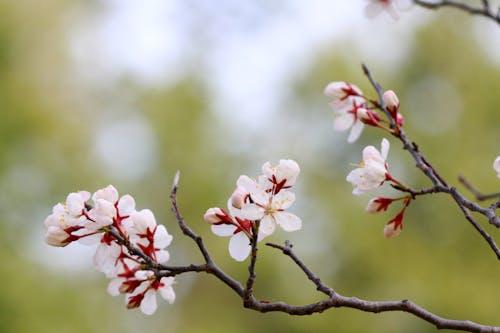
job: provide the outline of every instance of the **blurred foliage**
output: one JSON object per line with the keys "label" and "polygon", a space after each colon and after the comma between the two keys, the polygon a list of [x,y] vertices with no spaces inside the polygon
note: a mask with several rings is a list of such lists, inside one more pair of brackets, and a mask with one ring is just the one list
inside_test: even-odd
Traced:
{"label": "blurred foliage", "polygon": [[[66,270],[56,268],[66,249],[49,249],[43,242],[43,219],[65,194],[80,189],[94,190],[113,182],[121,192],[134,194],[139,208],[151,208],[175,237],[170,249],[173,265],[201,261],[193,243],[178,231],[168,205],[168,194],[174,171],[181,170],[179,204],[187,222],[203,237],[218,262],[228,273],[243,281],[247,274],[246,265],[233,262],[227,254],[227,240],[213,236],[200,217],[209,206],[224,206],[239,173],[256,175],[260,172],[252,154],[222,148],[232,143],[240,129],[230,129],[209,109],[210,90],[195,72],[175,84],[150,86],[126,79],[111,86],[88,87],[77,82],[65,44],[65,13],[78,3],[51,0],[30,8],[25,2],[0,2],[0,189],[0,252],[2,283],[0,287],[0,332],[235,332],[434,332],[434,327],[403,313],[366,314],[351,309],[335,309],[309,317],[294,317],[278,313],[262,314],[244,310],[238,297],[218,281],[203,274],[177,277],[178,300],[171,306],[163,304],[152,318],[125,309],[123,300],[105,294],[107,280],[91,269],[91,257],[80,258],[85,267]],[[367,129],[357,144],[345,145],[345,135],[331,131],[331,114],[321,90],[331,80],[348,80],[357,84],[370,96],[376,96],[361,72],[359,61],[371,62],[352,50],[346,37],[345,47],[318,50],[314,65],[291,83],[293,95],[274,118],[285,122],[287,126],[276,126],[255,140],[260,143],[271,142],[277,137],[284,143],[262,147],[266,156],[297,159],[302,168],[295,212],[304,219],[304,230],[294,234],[275,233],[273,241],[293,240],[297,252],[324,281],[343,294],[379,300],[408,298],[442,316],[499,325],[497,292],[500,267],[491,251],[446,196],[421,197],[409,207],[402,235],[387,241],[382,236],[383,226],[395,209],[381,216],[367,216],[363,210],[368,198],[350,196],[351,187],[343,178],[359,159],[361,148],[368,144],[379,145],[381,133]],[[383,86],[398,92],[406,120],[405,130],[448,181],[453,182],[460,172],[486,192],[499,188],[490,165],[499,148],[500,97],[497,93],[499,70],[477,52],[477,42],[470,26],[473,19],[458,12],[439,13],[415,33],[413,48],[394,76],[388,77],[383,66],[370,68]],[[147,174],[135,179],[121,179],[103,166],[93,147],[95,134],[105,123],[132,115],[145,119],[157,141],[157,162]],[[322,298],[292,263],[273,249],[261,247],[256,292],[261,299],[282,300],[295,304],[312,302]],[[415,188],[428,186],[429,182],[412,167],[414,163],[393,140],[389,160],[395,174]],[[132,104],[132,111],[107,107],[114,99]],[[257,168],[247,167],[250,160]]]}

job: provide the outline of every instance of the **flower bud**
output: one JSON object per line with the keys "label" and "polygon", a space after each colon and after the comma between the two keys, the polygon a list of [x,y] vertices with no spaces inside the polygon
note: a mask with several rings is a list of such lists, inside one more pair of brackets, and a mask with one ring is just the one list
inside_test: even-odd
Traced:
{"label": "flower bud", "polygon": [[243,205],[248,194],[246,190],[241,186],[237,186],[237,187],[232,194],[230,200],[233,207],[240,209]]}
{"label": "flower bud", "polygon": [[345,99],[350,96],[362,96],[362,91],[356,86],[350,83],[343,81],[336,81],[330,83],[325,87],[324,94],[331,98],[335,101],[341,101]]}
{"label": "flower bud", "polygon": [[47,243],[52,246],[59,247],[63,247],[69,244],[70,240],[67,239],[71,236],[66,231],[61,228],[54,226],[49,226],[46,231],[45,238],[46,243]]}
{"label": "flower bud", "polygon": [[396,124],[400,127],[402,127],[404,124],[404,117],[399,113],[397,113],[396,118]]}
{"label": "flower bud", "polygon": [[393,118],[396,118],[397,113],[400,105],[399,100],[396,94],[391,90],[387,90],[389,91],[385,91],[383,95],[383,99],[386,105],[387,110],[390,112]]}
{"label": "flower bud", "polygon": [[204,215],[204,219],[207,223],[212,224],[218,223],[224,220],[223,219],[222,217],[226,215],[224,211],[220,208],[215,207],[217,208],[209,208]]}
{"label": "flower bud", "polygon": [[397,237],[400,233],[402,229],[402,224],[397,225],[396,223],[388,223],[384,228],[384,236],[387,238]]}
{"label": "flower bud", "polygon": [[390,198],[376,197],[377,198],[372,198],[369,202],[366,207],[366,211],[369,213],[373,214],[377,214],[383,212],[387,210],[389,206],[394,200]]}

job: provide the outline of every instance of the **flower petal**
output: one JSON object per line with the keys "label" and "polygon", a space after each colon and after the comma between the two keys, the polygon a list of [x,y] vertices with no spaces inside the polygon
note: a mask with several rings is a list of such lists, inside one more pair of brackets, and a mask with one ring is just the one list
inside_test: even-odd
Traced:
{"label": "flower petal", "polygon": [[170,245],[171,242],[173,238],[173,236],[169,234],[168,233],[164,225],[157,225],[154,237],[154,243],[156,248],[158,248],[162,249]]}
{"label": "flower petal", "polygon": [[214,234],[224,237],[233,235],[234,231],[236,230],[236,226],[232,225],[222,224],[218,225],[211,225],[211,229]]}
{"label": "flower petal", "polygon": [[260,222],[259,229],[259,234],[262,234],[262,238],[266,237],[270,235],[274,232],[275,228],[275,222],[272,216],[269,215],[265,215]]}
{"label": "flower petal", "polygon": [[246,235],[242,232],[239,232],[231,237],[229,244],[229,252],[232,258],[238,261],[244,261],[249,255],[251,250],[250,241]]}
{"label": "flower petal", "polygon": [[356,121],[352,127],[347,140],[350,143],[352,143],[356,141],[360,136],[364,128],[364,124],[360,121]]}
{"label": "flower petal", "polygon": [[388,154],[390,146],[390,145],[389,141],[385,138],[383,138],[381,144],[381,156],[385,162],[387,159]]}
{"label": "flower petal", "polygon": [[175,297],[176,297],[174,289],[173,290],[172,285],[174,282],[174,277],[162,277],[160,281],[163,285],[159,290],[161,297],[171,304],[175,301]]}
{"label": "flower petal", "polygon": [[301,219],[295,215],[287,212],[281,212],[277,214],[275,214],[275,222],[282,227],[285,231],[289,232],[296,231],[300,229],[301,229],[302,223]]}
{"label": "flower petal", "polygon": [[157,308],[156,293],[154,290],[150,289],[145,293],[144,297],[141,302],[140,308],[143,313],[147,315],[151,315],[155,312]]}

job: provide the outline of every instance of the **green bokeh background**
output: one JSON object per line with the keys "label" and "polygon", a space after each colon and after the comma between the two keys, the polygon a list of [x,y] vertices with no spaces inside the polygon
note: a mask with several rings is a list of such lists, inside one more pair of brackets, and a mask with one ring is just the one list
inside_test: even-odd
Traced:
{"label": "green bokeh background", "polygon": [[[280,230],[273,235],[273,242],[293,241],[297,253],[325,282],[342,294],[373,300],[391,300],[407,298],[442,316],[500,326],[500,264],[488,247],[445,195],[418,198],[408,209],[403,233],[398,238],[387,240],[382,237],[383,224],[397,213],[394,209],[381,216],[368,216],[363,209],[370,196],[353,197],[344,178],[366,144],[379,145],[382,133],[368,128],[354,145],[345,144],[345,135],[331,130],[332,114],[321,91],[331,80],[347,80],[358,84],[368,95],[375,96],[359,65],[364,60],[384,87],[396,90],[406,119],[405,130],[447,180],[454,184],[461,173],[486,193],[498,190],[500,184],[490,165],[499,152],[500,97],[499,68],[480,50],[477,30],[495,24],[486,22],[478,27],[477,19],[449,9],[432,13],[416,8],[403,14],[395,29],[404,24],[405,16],[426,15],[426,21],[413,31],[414,43],[405,60],[392,68],[370,65],[370,60],[350,43],[350,35],[346,35],[342,48],[325,46],[314,51],[314,65],[292,79],[290,99],[263,123],[265,130],[250,138],[245,147],[232,146],[241,131],[209,110],[210,81],[195,70],[172,84],[147,85],[126,76],[108,86],[79,86],[68,50],[67,21],[74,19],[75,7],[89,11],[101,11],[101,2],[53,1],[0,1],[0,277],[0,332],[385,332],[434,332],[433,326],[404,313],[369,314],[349,309],[333,309],[320,314],[300,318],[278,313],[261,314],[244,309],[237,296],[217,280],[202,273],[177,277],[177,300],[173,306],[162,303],[154,316],[126,310],[123,299],[110,297],[106,292],[107,280],[91,267],[91,253],[65,249],[50,249],[43,241],[43,221],[55,203],[64,200],[66,193],[84,188],[92,192],[112,182],[122,194],[132,193],[139,208],[152,208],[159,222],[164,223],[175,238],[170,248],[173,265],[202,261],[192,241],[182,236],[170,211],[167,198],[174,171],[181,170],[179,204],[187,223],[202,236],[221,268],[242,282],[246,277],[246,264],[233,262],[227,254],[227,240],[212,235],[201,217],[208,207],[224,205],[239,174],[258,175],[262,162],[293,158],[302,166],[294,212],[304,220],[303,230],[289,235]],[[136,115],[146,120],[157,147],[154,165],[147,174],[128,180],[103,167],[93,148],[93,135],[115,121]],[[277,251],[262,246],[257,269],[256,293],[259,298],[302,304],[322,299],[296,266]],[[430,185],[399,145],[393,140],[389,160],[394,175],[415,188]],[[383,41],[375,46],[390,54],[399,46]],[[134,108],[105,108],[117,101],[125,101]],[[479,217],[485,228],[495,236],[499,233]],[[366,38],[379,38],[366,30]],[[360,1],[351,4],[363,8]]]}

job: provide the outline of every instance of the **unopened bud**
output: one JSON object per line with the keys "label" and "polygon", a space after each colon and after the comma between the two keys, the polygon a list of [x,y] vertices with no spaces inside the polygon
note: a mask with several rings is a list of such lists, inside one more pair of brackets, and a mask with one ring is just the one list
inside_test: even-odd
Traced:
{"label": "unopened bud", "polygon": [[402,229],[402,224],[399,224],[399,225],[394,222],[389,222],[384,228],[384,236],[387,238],[397,237],[400,233]]}
{"label": "unopened bud", "polygon": [[369,213],[373,214],[377,214],[381,212],[383,212],[387,210],[389,206],[394,200],[390,198],[377,197],[370,200],[366,207],[366,211]]}
{"label": "unopened bud", "polygon": [[397,95],[391,90],[386,90],[383,95],[383,99],[386,105],[387,110],[389,111],[394,118],[396,117],[400,104]]}
{"label": "unopened bud", "polygon": [[209,208],[204,215],[204,219],[207,223],[212,224],[218,223],[222,221],[222,217],[226,215],[224,211],[220,208],[215,207],[217,208]]}
{"label": "unopened bud", "polygon": [[397,123],[398,127],[402,127],[404,125],[404,121],[405,121],[403,116],[399,113],[397,113],[396,118],[396,125]]}

